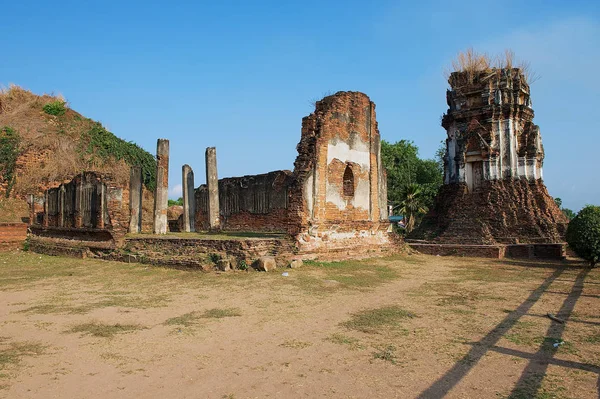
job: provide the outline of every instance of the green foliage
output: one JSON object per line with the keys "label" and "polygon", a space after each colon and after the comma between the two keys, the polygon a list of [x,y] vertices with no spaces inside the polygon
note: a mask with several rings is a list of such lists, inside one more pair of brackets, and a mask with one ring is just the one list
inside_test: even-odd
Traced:
{"label": "green foliage", "polygon": [[168,202],[168,206],[177,206],[175,205],[183,206],[183,198],[181,197],[176,200],[169,199]]}
{"label": "green foliage", "polygon": [[217,264],[218,261],[222,259],[222,257],[220,254],[212,253],[211,253],[207,255],[209,259],[212,263]]}
{"label": "green foliage", "polygon": [[406,186],[402,192],[401,195],[399,207],[399,212],[405,216],[405,228],[407,233],[409,233],[413,230],[418,218],[427,212],[428,208],[425,204],[426,199],[423,195],[423,192],[420,185],[416,183],[413,183]]}
{"label": "green foliage", "polygon": [[381,149],[383,166],[387,169],[388,191],[388,199],[398,211],[401,214],[405,216],[406,232],[410,232],[417,224],[418,220],[429,208],[433,207],[436,195],[443,182],[443,158],[445,154],[445,144],[437,150],[435,159],[419,159],[418,154],[418,147],[411,141],[402,140],[393,144],[383,141]]}
{"label": "green foliage", "polygon": [[561,208],[562,211],[565,216],[570,220],[572,220],[576,215],[576,214],[573,210],[566,208]]}
{"label": "green foliage", "polygon": [[600,206],[587,205],[569,223],[566,234],[566,239],[569,245],[575,252],[579,256],[586,260],[590,261],[592,268],[600,258]]}
{"label": "green foliage", "polygon": [[238,267],[239,269],[244,271],[248,269],[248,266],[246,262],[244,261],[246,260],[241,260]]}
{"label": "green foliage", "polygon": [[19,148],[21,139],[18,133],[9,127],[0,128],[0,176],[3,181],[7,183],[6,196],[8,198],[16,180],[16,162],[20,152]]}
{"label": "green foliage", "polygon": [[142,171],[142,180],[148,190],[154,190],[156,183],[156,160],[151,154],[144,150],[134,143],[125,141],[119,138],[112,133],[108,131],[99,123],[95,123],[91,129],[87,132],[82,134],[83,141],[88,143],[86,153],[92,156],[92,160],[97,157],[103,160],[112,157],[121,160],[132,166],[140,166]]}
{"label": "green foliage", "polygon": [[66,110],[65,102],[60,100],[56,100],[49,103],[43,106],[43,111],[47,114],[51,115],[58,116],[65,114]]}
{"label": "green foliage", "polygon": [[576,216],[575,212],[570,209],[562,207],[562,199],[558,197],[557,196],[554,200],[556,204],[566,217],[570,220],[571,220]]}
{"label": "green foliage", "polygon": [[555,197],[554,200],[556,204],[559,208],[562,208],[562,199],[558,197]]}
{"label": "green foliage", "polygon": [[418,157],[418,148],[413,142],[404,140],[392,144],[382,139],[381,146],[382,162],[387,171],[388,191],[388,198],[391,203],[396,206],[402,202],[404,193],[409,185],[417,183],[420,187],[420,196],[425,207],[432,207],[439,188],[443,182],[443,157],[445,149],[440,147],[436,153],[436,159],[429,159],[425,160]]}

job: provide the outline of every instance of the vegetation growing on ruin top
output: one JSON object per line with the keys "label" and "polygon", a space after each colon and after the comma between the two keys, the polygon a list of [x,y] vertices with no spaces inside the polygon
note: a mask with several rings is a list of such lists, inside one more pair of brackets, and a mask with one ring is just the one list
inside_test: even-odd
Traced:
{"label": "vegetation growing on ruin top", "polygon": [[453,74],[457,73],[465,75],[468,82],[472,83],[478,75],[487,72],[491,73],[495,71],[499,73],[503,70],[510,69],[516,69],[523,77],[525,83],[532,83],[539,78],[531,68],[530,63],[523,61],[517,61],[516,57],[513,51],[508,49],[496,56],[491,56],[486,53],[480,53],[471,48],[458,53],[451,63],[451,70],[445,72],[446,78],[450,81]]}
{"label": "vegetation growing on ruin top", "polygon": [[29,193],[40,193],[47,186],[70,179],[83,171],[95,171],[110,176],[116,183],[125,184],[129,178],[129,168],[133,165],[141,166],[145,185],[150,190],[154,189],[156,162],[154,156],[133,143],[121,139],[105,129],[101,124],[85,117],[70,108],[64,98],[59,95],[38,95],[12,84],[8,89],[0,89],[0,127],[6,127],[18,134],[20,141],[12,195],[22,196]]}

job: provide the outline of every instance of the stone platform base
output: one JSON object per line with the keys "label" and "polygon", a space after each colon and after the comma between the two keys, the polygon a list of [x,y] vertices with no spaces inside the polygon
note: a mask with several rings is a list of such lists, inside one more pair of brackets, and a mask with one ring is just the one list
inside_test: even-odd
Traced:
{"label": "stone platform base", "polygon": [[81,258],[92,257],[110,260],[160,265],[178,268],[190,268],[212,270],[219,259],[228,259],[233,268],[243,268],[251,265],[259,258],[265,256],[274,256],[279,267],[286,267],[291,259],[332,261],[389,255],[401,249],[401,242],[396,236],[386,245],[376,244],[363,240],[349,240],[345,246],[336,241],[327,241],[327,245],[312,247],[303,246],[286,234],[240,233],[205,234],[201,233],[177,233],[161,235],[138,234],[125,237],[123,242],[117,246],[110,236],[104,237],[100,232],[91,230],[84,235],[70,237],[70,229],[44,228],[33,229],[30,241],[30,249],[35,252],[51,255],[61,255]]}
{"label": "stone platform base", "polygon": [[297,253],[294,242],[286,236],[278,237],[225,237],[205,235],[198,237],[191,233],[189,237],[168,235],[162,236],[139,236],[126,238],[124,247],[107,255],[108,259],[130,262],[136,262],[184,268],[212,269],[217,259],[229,259],[234,267],[243,268],[243,265],[249,266],[261,256],[274,256],[279,267],[287,266],[288,261]]}
{"label": "stone platform base", "polygon": [[501,259],[505,257],[533,259],[535,258],[544,259],[564,259],[566,256],[566,243],[528,244],[508,244],[486,245],[450,244],[438,244],[428,243],[406,242],[413,249],[424,254],[446,256],[460,256],[473,257],[494,258]]}

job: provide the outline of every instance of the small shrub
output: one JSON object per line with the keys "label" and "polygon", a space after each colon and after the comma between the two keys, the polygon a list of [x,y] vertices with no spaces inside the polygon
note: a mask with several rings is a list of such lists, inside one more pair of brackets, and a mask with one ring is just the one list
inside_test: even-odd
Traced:
{"label": "small shrub", "polygon": [[566,240],[569,245],[577,255],[590,262],[591,267],[594,267],[600,258],[600,206],[586,205],[569,224],[566,233]]}
{"label": "small shrub", "polygon": [[222,259],[222,256],[218,254],[214,253],[210,253],[208,256],[209,259],[212,263],[217,264],[218,261]]}
{"label": "small shrub", "polygon": [[60,100],[56,100],[49,103],[43,106],[43,111],[47,114],[51,115],[58,116],[65,114],[66,110],[65,102]]}
{"label": "small shrub", "polygon": [[29,251],[30,247],[30,238],[31,237],[27,236],[23,244],[23,251]]}
{"label": "small shrub", "polygon": [[244,261],[246,260],[241,260],[239,264],[239,269],[244,271],[248,269],[248,266],[246,262]]}

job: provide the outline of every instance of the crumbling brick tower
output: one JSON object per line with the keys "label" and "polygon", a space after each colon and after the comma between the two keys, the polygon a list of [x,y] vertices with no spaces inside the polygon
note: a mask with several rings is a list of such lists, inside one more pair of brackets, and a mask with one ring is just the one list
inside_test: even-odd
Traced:
{"label": "crumbling brick tower", "polygon": [[525,76],[519,68],[493,68],[482,71],[453,72],[449,79],[450,88],[447,92],[448,112],[442,117],[442,126],[447,130],[444,183],[440,190],[434,207],[411,237],[433,239],[440,242],[474,244],[555,242],[563,241],[567,220],[548,193],[542,179],[544,154],[539,127],[533,123],[534,112],[531,106],[530,89]]}
{"label": "crumbling brick tower", "polygon": [[386,175],[382,165],[380,150],[380,138],[375,115],[375,105],[366,94],[358,92],[339,92],[316,102],[315,112],[303,118],[301,140],[297,147],[298,153],[295,163],[294,180],[290,202],[290,218],[294,223],[290,233],[296,236],[300,251],[321,248],[329,251],[375,248],[388,244],[387,197]]}

